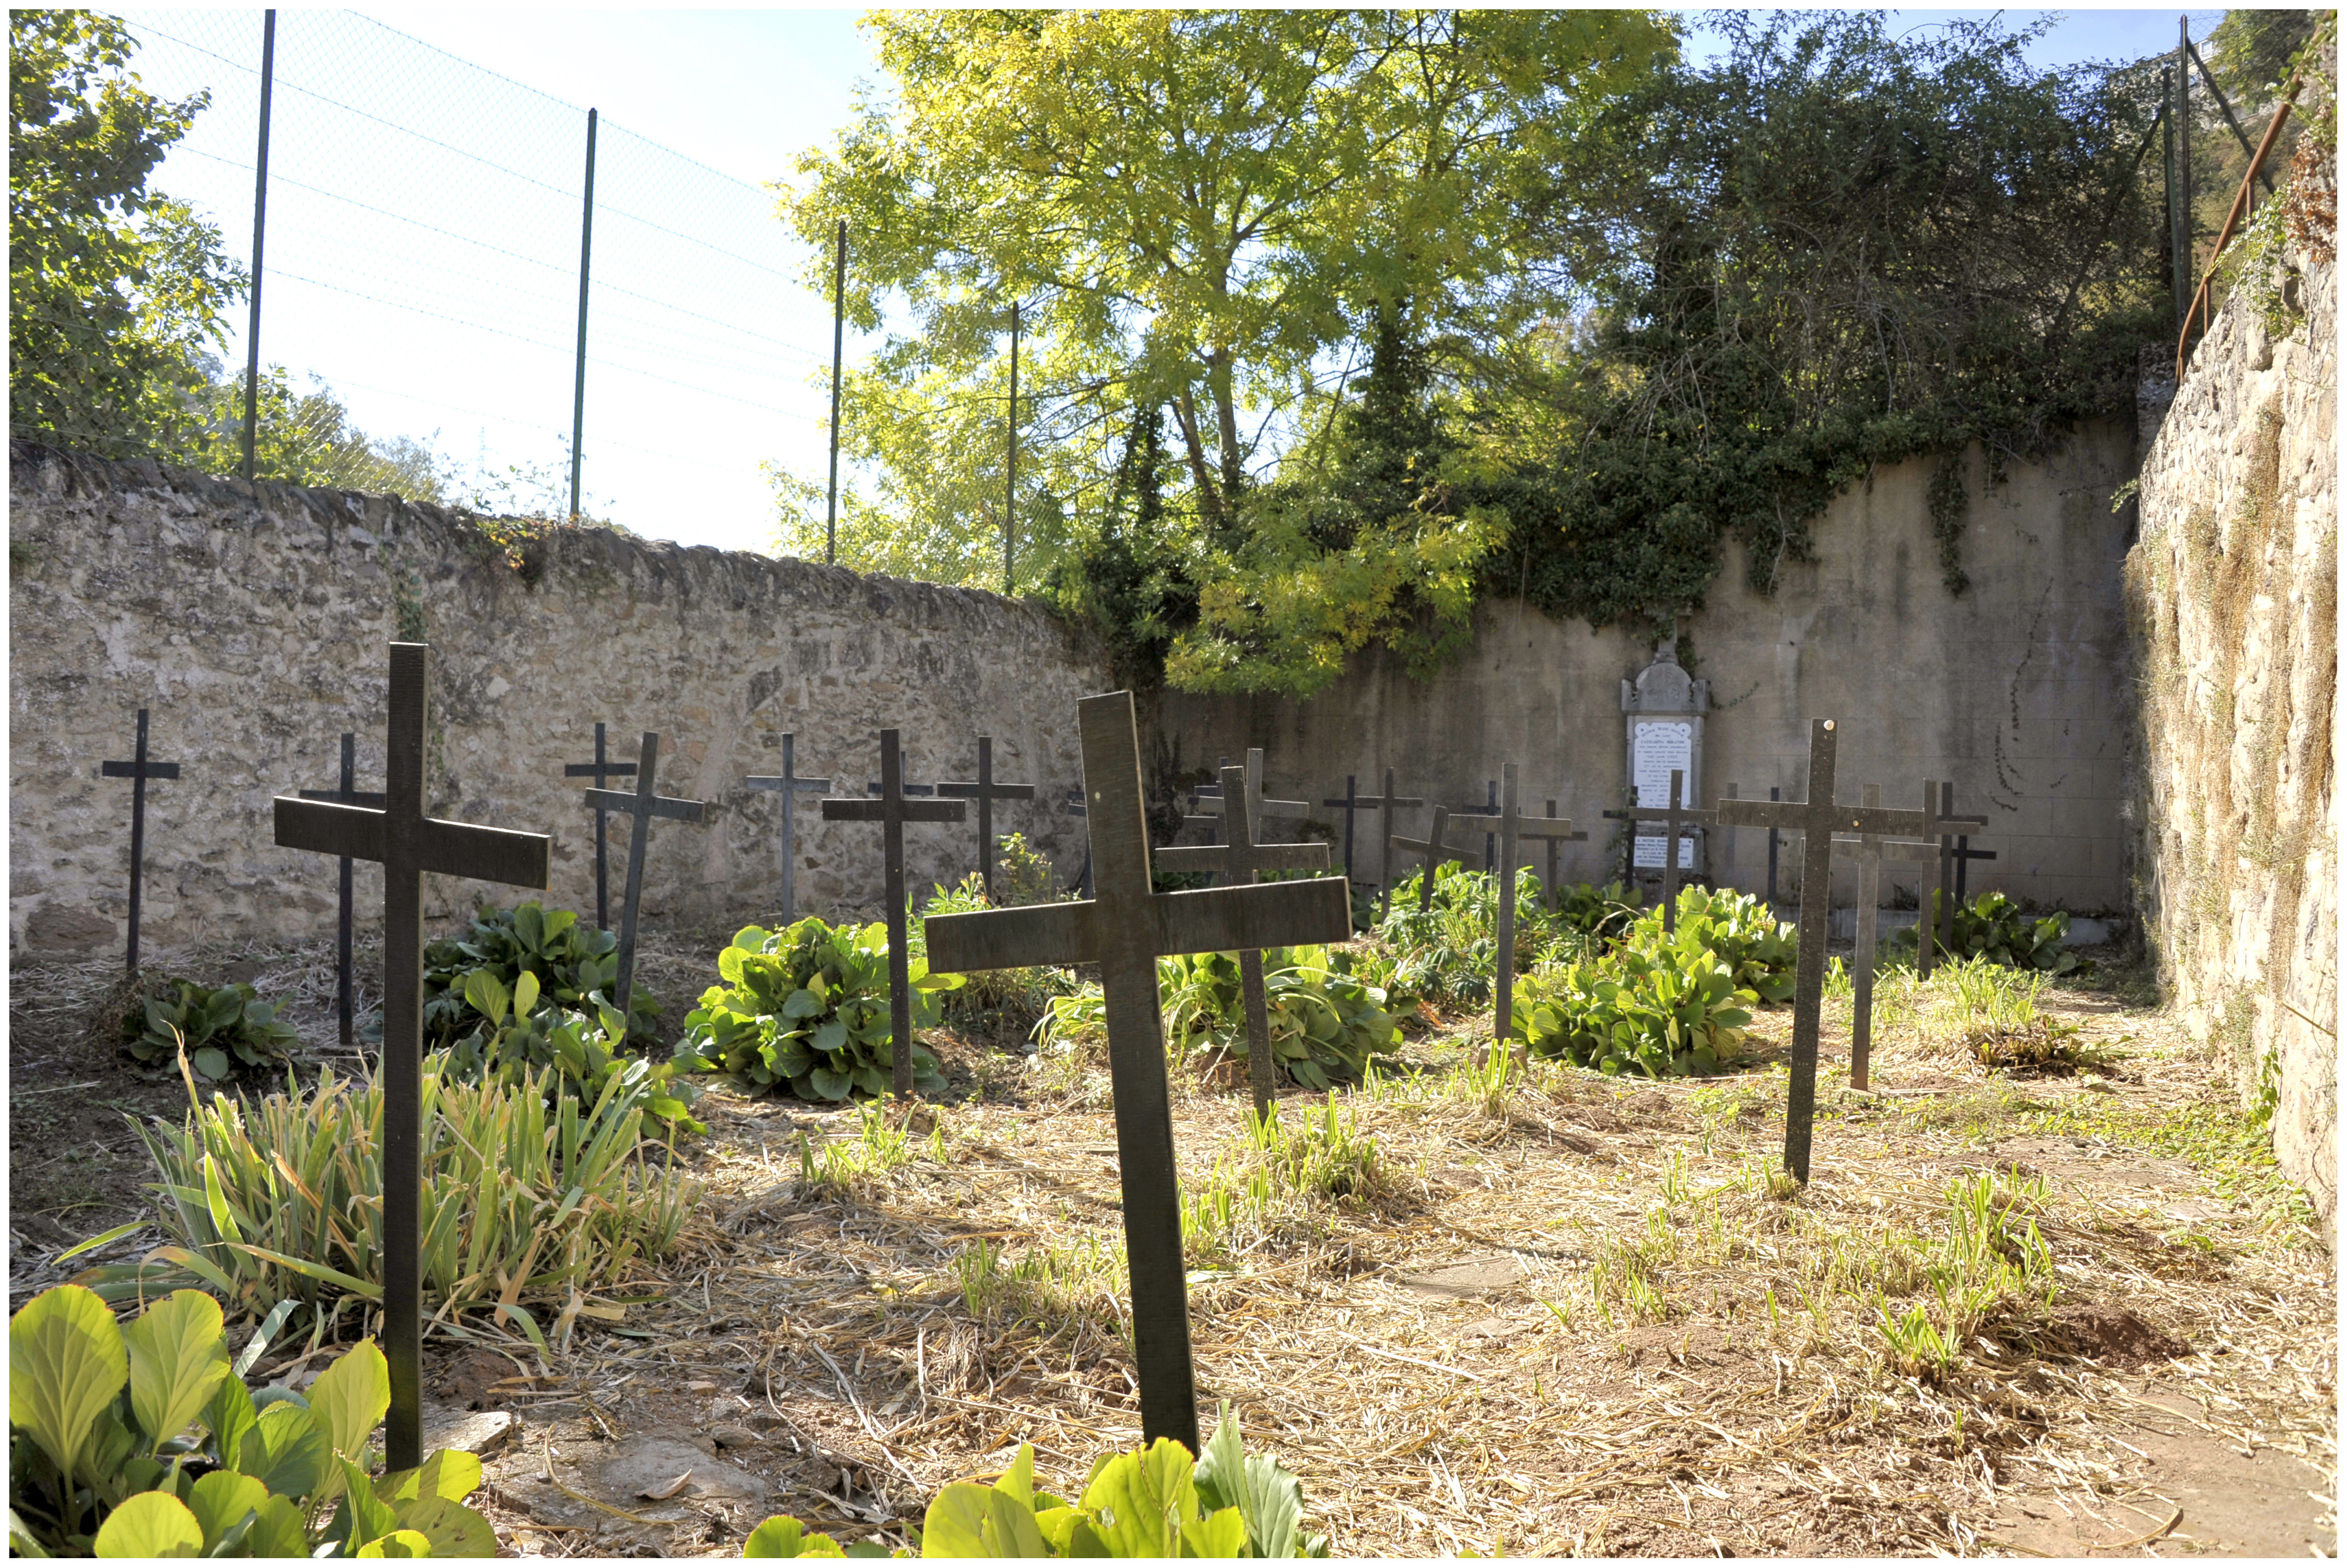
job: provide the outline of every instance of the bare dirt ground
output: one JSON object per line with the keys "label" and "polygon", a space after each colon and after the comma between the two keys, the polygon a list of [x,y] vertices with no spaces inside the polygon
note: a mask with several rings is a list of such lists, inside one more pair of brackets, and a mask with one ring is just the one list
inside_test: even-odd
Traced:
{"label": "bare dirt ground", "polygon": [[[1847,1090],[1846,1014],[1829,1015],[1813,1182],[1791,1193],[1767,1174],[1780,1147],[1784,1072],[1774,1064],[1706,1082],[1638,1084],[1549,1067],[1498,1082],[1466,1069],[1468,1020],[1435,1021],[1378,1083],[1337,1095],[1337,1139],[1359,1176],[1337,1192],[1284,1187],[1194,1241],[1193,1324],[1202,1390],[1305,1479],[1308,1520],[1344,1555],[2335,1554],[2337,1317],[2332,1266],[2306,1213],[2193,1044],[2120,982],[2061,989],[2054,1011],[2101,1065],[2033,1077],[1993,1072],[1911,1030],[1878,1040],[1873,1093]],[[839,1535],[897,1541],[943,1482],[996,1471],[1032,1441],[1041,1483],[1079,1489],[1093,1455],[1139,1439],[1124,1320],[1115,1144],[1104,1063],[1085,1054],[1040,1058],[948,1030],[932,1035],[951,1089],[893,1131],[856,1112],[712,1091],[700,1103],[709,1135],[679,1151],[708,1191],[683,1245],[625,1308],[542,1365],[524,1344],[427,1345],[431,1393],[446,1413],[499,1412],[482,1505],[514,1553],[732,1555],[761,1518],[785,1512]],[[15,1300],[67,1275],[46,1259],[135,1211],[146,1159],[119,1115],[172,1113],[184,1093],[131,1071],[73,1014],[105,985],[18,965],[12,992],[11,1279]],[[1884,1327],[1913,1307],[1942,1324],[1959,1193],[1982,1181],[2009,1234],[2034,1223],[2051,1267],[1986,1307],[1952,1355],[1917,1360]],[[1243,1086],[1176,1079],[1185,1193],[1228,1189],[1263,1163],[1245,1138]],[[695,932],[655,940],[639,968],[681,1021],[723,939]],[[313,977],[289,1014],[311,1040],[333,1038]],[[1327,1099],[1292,1092],[1282,1124],[1330,1116]],[[1764,1013],[1755,1036],[1781,1047],[1790,1010]],[[256,979],[317,965],[254,955]],[[802,1144],[834,1172],[803,1180]]]}

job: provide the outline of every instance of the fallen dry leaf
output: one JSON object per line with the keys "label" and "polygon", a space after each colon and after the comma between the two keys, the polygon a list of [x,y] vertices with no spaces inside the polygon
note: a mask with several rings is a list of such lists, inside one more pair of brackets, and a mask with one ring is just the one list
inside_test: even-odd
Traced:
{"label": "fallen dry leaf", "polygon": [[692,1479],[692,1471],[689,1469],[672,1481],[658,1487],[646,1489],[639,1494],[642,1498],[652,1501],[666,1501],[675,1497],[686,1488]]}

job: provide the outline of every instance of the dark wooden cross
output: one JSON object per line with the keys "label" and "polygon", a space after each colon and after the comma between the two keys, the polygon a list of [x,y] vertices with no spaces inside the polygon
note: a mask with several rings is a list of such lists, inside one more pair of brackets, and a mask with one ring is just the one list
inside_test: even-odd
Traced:
{"label": "dark wooden cross", "polygon": [[1400,797],[1396,792],[1396,770],[1389,768],[1385,771],[1383,794],[1378,796],[1359,798],[1355,804],[1364,809],[1376,808],[1381,813],[1379,841],[1380,872],[1380,914],[1389,912],[1391,887],[1394,880],[1392,864],[1394,814],[1397,809],[1414,809],[1426,804],[1421,797]]}
{"label": "dark wooden cross", "polygon": [[[339,906],[337,957],[337,1005],[340,1043],[346,1051],[354,1046],[353,964],[354,860],[346,856],[339,858]],[[301,790],[298,799],[334,801],[340,804],[383,807],[386,799],[381,792],[359,792],[355,787],[354,733],[342,733],[339,785],[334,790]]]}
{"label": "dark wooden cross", "polygon": [[273,800],[275,840],[278,846],[377,862],[384,866],[384,1030],[379,1071],[384,1091],[382,1298],[391,1399],[386,1423],[386,1460],[392,1471],[422,1464],[420,1159],[423,874],[429,872],[543,890],[548,883],[551,839],[547,835],[430,818],[424,814],[429,651],[423,643],[390,644],[390,684],[384,808],[279,795]]}
{"label": "dark wooden cross", "polygon": [[[1894,856],[1903,850],[1933,848],[1928,841],[1888,840],[1877,834],[1864,834],[1854,839],[1836,839],[1835,851],[1856,854],[1859,868],[1852,979],[1854,993],[1850,1071],[1850,1087],[1860,1090],[1869,1089],[1870,1071],[1870,1015],[1879,919],[1881,866],[1887,853]],[[1862,803],[1869,810],[1881,806],[1881,786],[1869,784],[1862,788]]]}
{"label": "dark wooden cross", "polygon": [[1495,1043],[1507,1041],[1512,1026],[1512,993],[1515,939],[1514,872],[1520,837],[1544,837],[1553,841],[1572,835],[1571,820],[1554,818],[1553,814],[1547,818],[1528,818],[1520,813],[1518,802],[1517,764],[1503,764],[1501,807],[1496,816],[1453,817],[1451,822],[1471,831],[1481,827],[1497,837],[1495,873],[1497,958],[1495,974]]}
{"label": "dark wooden cross", "polygon": [[1000,784],[992,778],[991,736],[980,736],[978,741],[978,780],[942,783],[936,787],[938,795],[976,800],[982,882],[989,902],[993,901],[996,844],[993,828],[993,800],[1033,800],[1036,792],[1031,784]]}
{"label": "dark wooden cross", "polygon": [[[1500,809],[1499,780],[1487,781],[1487,798],[1481,817],[1494,816]],[[1496,840],[1494,833],[1487,832],[1484,848],[1484,868],[1487,873],[1493,869]],[[1453,821],[1464,821],[1476,815],[1471,809],[1465,813],[1454,814]]]}
{"label": "dark wooden cross", "polygon": [[[595,737],[594,758],[590,763],[565,764],[565,777],[592,777],[594,790],[604,790],[612,777],[630,776],[635,773],[637,764],[609,760],[606,750],[606,724],[600,721],[594,725]],[[609,930],[605,809],[599,808],[594,811],[594,843],[597,928]]]}
{"label": "dark wooden cross", "polygon": [[1171,1438],[1198,1453],[1195,1383],[1191,1354],[1178,1184],[1156,968],[1158,956],[1346,941],[1351,931],[1344,882],[1334,877],[1157,894],[1153,893],[1134,712],[1130,692],[1083,698],[1078,704],[1090,828],[1099,887],[1098,899],[937,917],[925,922],[930,962],[943,972],[1045,965],[1100,964],[1107,1021],[1143,1440]]}
{"label": "dark wooden cross", "polygon": [[[1081,896],[1085,898],[1092,897],[1092,859],[1089,838],[1087,839],[1085,860],[1077,885]],[[1082,789],[1073,788],[1069,791],[1067,804],[1071,815],[1079,818],[1087,817]]]}
{"label": "dark wooden cross", "polygon": [[1995,861],[1998,857],[1996,852],[1973,849],[1969,847],[1969,835],[1958,835],[1952,856],[1955,868],[1955,900],[1960,905],[1967,900],[1968,864],[1976,861]]}
{"label": "dark wooden cross", "polygon": [[1347,794],[1342,797],[1326,797],[1321,804],[1325,806],[1342,807],[1344,811],[1343,852],[1343,866],[1348,884],[1353,876],[1354,821],[1357,808],[1360,804],[1356,791],[1356,775],[1348,774],[1347,779]]}
{"label": "dark wooden cross", "polygon": [[1422,840],[1396,835],[1389,838],[1389,845],[1423,857],[1419,907],[1421,914],[1430,910],[1438,866],[1444,863],[1462,863],[1472,853],[1471,846],[1452,845],[1446,840],[1452,815],[1448,807],[1438,805],[1433,808],[1433,818],[1429,836]]}
{"label": "dark wooden cross", "polygon": [[781,800],[783,868],[781,896],[782,923],[786,927],[795,920],[794,873],[795,864],[795,795],[803,791],[819,794],[832,786],[829,778],[802,778],[794,774],[794,732],[782,734],[783,765],[779,775],[751,775],[744,780],[745,788],[780,792]]}
{"label": "dark wooden cross", "polygon": [[1712,825],[1717,819],[1714,811],[1683,808],[1684,770],[1673,769],[1671,778],[1668,803],[1665,808],[1640,808],[1635,804],[1623,815],[1630,820],[1635,852],[1638,822],[1659,822],[1665,824],[1666,838],[1662,886],[1663,928],[1666,936],[1675,932],[1676,895],[1680,875],[1681,827],[1688,825]]}
{"label": "dark wooden cross", "polygon": [[[1307,816],[1311,807],[1307,802],[1268,798],[1263,794],[1264,748],[1249,748],[1245,757],[1244,771],[1248,821],[1259,831],[1268,816],[1299,817]],[[1219,801],[1224,791],[1219,781],[1220,770],[1230,765],[1225,756],[1218,766],[1218,783],[1198,786],[1193,796],[1197,801]],[[1223,826],[1223,817],[1216,815],[1188,815],[1183,819],[1185,824],[1204,823],[1212,832]]]}
{"label": "dark wooden cross", "polygon": [[[1166,871],[1207,871],[1251,884],[1259,870],[1324,869],[1328,866],[1328,846],[1323,843],[1259,845],[1255,843],[1243,769],[1225,766],[1220,776],[1226,841],[1217,845],[1161,848],[1155,852],[1156,868]],[[1239,950],[1243,999],[1249,1046],[1249,1071],[1256,1114],[1268,1114],[1276,1093],[1276,1067],[1271,1057],[1262,953],[1257,948]]]}
{"label": "dark wooden cross", "polygon": [[[1927,979],[1936,967],[1934,945],[1951,958],[1954,956],[1955,927],[1952,892],[1954,873],[1963,863],[1955,858],[1955,841],[1949,830],[1958,825],[1985,826],[1986,818],[1953,815],[1952,782],[1924,780],[1925,827],[1915,835],[1925,842],[1887,846],[1885,856],[1920,864],[1917,933],[1917,979]],[[1934,940],[1933,902],[1941,904],[1937,944]]]}
{"label": "dark wooden cross", "polygon": [[[1772,913],[1776,903],[1780,835],[1776,828],[1768,829],[1766,893],[1766,900]],[[1729,781],[1726,787],[1725,799],[1734,802],[1741,798],[1736,781]],[[1734,842],[1732,829],[1727,835],[1728,865],[1733,866]],[[1771,802],[1779,800],[1780,788],[1772,786],[1769,796]]]}
{"label": "dark wooden cross", "polygon": [[149,709],[137,710],[134,756],[131,761],[101,761],[101,777],[131,778],[133,786],[127,965],[129,974],[138,974],[143,867],[146,786],[148,779],[176,779],[180,775],[178,763],[154,763],[148,758]]}
{"label": "dark wooden cross", "polygon": [[[1585,842],[1590,835],[1586,830],[1546,833],[1538,835],[1546,840],[1545,905],[1555,907],[1558,893],[1558,875],[1557,866],[1558,845],[1562,842],[1572,841]],[[1549,798],[1545,803],[1545,818],[1557,820],[1556,801]],[[1563,825],[1569,827],[1569,819],[1563,819]]]}
{"label": "dark wooden cross", "polygon": [[587,804],[596,808],[599,815],[610,810],[630,813],[632,821],[613,1005],[625,1015],[631,991],[641,895],[651,824],[656,816],[696,824],[702,821],[706,804],[698,800],[658,796],[654,790],[660,737],[656,731],[642,733],[636,770],[636,787],[632,792],[590,789],[586,794]]}
{"label": "dark wooden cross", "polygon": [[[904,784],[899,729],[887,727],[879,732],[882,780],[869,786],[878,799],[825,798],[820,804],[824,820],[881,823],[883,830],[885,899],[888,938],[891,1014],[892,1092],[898,1097],[910,1096],[914,1083],[914,1045],[912,1035],[903,829],[907,822],[962,822],[967,809],[960,800],[916,801],[906,798],[915,791]],[[931,966],[949,973],[950,967],[938,964],[932,950]]]}

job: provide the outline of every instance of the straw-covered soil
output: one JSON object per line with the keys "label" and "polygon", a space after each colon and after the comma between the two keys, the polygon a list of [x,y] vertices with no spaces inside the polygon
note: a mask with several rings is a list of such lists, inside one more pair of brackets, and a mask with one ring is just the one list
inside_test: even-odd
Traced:
{"label": "straw-covered soil", "polygon": [[[1244,1081],[1176,1071],[1175,1126],[1196,1222],[1191,1310],[1202,1395],[1304,1478],[1308,1521],[1345,1555],[2301,1553],[2334,1551],[2336,1296],[2313,1222],[2197,1048],[2145,999],[2106,979],[2040,998],[2052,1068],[1986,1068],[1960,1016],[1888,996],[1870,1094],[1848,1090],[1846,1002],[1829,1007],[1813,1180],[1799,1191],[1771,1176],[1781,1144],[1788,1008],[1758,1020],[1758,1066],[1709,1081],[1635,1084],[1561,1067],[1477,1071],[1469,1020],[1433,1020],[1386,1073],[1334,1099],[1291,1093],[1270,1148],[1246,1135]],[[998,1471],[1025,1441],[1054,1490],[1078,1489],[1094,1455],[1137,1440],[1107,1064],[1097,1047],[1043,1056],[948,1029],[933,1035],[952,1090],[904,1117],[710,1091],[698,1107],[710,1132],[676,1151],[707,1188],[681,1248],[623,1306],[543,1362],[521,1342],[427,1346],[432,1394],[446,1406],[513,1412],[481,1501],[508,1547],[530,1555],[726,1554],[770,1512],[893,1542],[945,1481]],[[27,1091],[106,1073],[108,1086],[50,1098],[149,1112],[169,1098],[87,1043],[67,1050],[60,978],[45,1015],[14,1014],[12,1281],[21,1294],[60,1276],[43,1259],[125,1213],[119,1139],[108,1197],[28,1209],[24,1194],[63,1194],[59,1147],[27,1137]],[[680,1020],[715,948],[702,934],[656,942],[643,969]],[[332,1039],[331,995],[304,981],[304,1039]]]}

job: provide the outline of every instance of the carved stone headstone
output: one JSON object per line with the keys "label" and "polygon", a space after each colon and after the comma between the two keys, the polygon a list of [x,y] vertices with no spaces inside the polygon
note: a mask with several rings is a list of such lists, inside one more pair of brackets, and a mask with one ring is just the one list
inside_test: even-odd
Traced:
{"label": "carved stone headstone", "polygon": [[[1676,660],[1675,636],[1659,648],[1653,661],[1635,677],[1621,682],[1621,703],[1624,713],[1629,780],[1640,801],[1659,804],[1668,800],[1672,773],[1683,774],[1684,800],[1692,803],[1705,799],[1702,767],[1704,723],[1710,705],[1708,681],[1691,677]],[[1634,867],[1664,870],[1667,861],[1665,833],[1641,833],[1635,841]],[[1708,872],[1701,827],[1689,827],[1684,835],[1678,862],[1681,868],[1701,875]]]}

